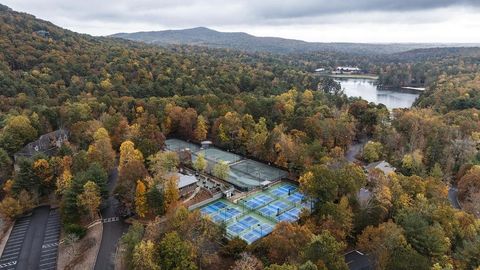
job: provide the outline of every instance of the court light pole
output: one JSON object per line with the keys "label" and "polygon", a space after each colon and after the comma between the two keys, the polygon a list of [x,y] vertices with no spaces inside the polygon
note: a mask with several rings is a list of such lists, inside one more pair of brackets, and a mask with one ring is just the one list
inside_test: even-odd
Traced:
{"label": "court light pole", "polygon": [[263,236],[263,230],[261,224],[257,224],[257,225],[260,229],[261,235],[262,238]]}

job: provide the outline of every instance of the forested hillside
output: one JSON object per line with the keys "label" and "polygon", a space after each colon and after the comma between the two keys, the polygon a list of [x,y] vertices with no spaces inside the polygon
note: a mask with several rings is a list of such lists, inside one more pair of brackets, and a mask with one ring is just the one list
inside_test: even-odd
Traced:
{"label": "forested hillside", "polygon": [[[358,249],[369,255],[375,269],[477,269],[480,264],[480,223],[477,217],[480,176],[478,148],[480,141],[480,124],[478,98],[479,80],[477,55],[434,57],[424,62],[420,73],[435,70],[423,79],[429,88],[419,99],[414,108],[390,111],[384,106],[344,96],[338,84],[330,78],[313,76],[308,70],[321,61],[332,64],[349,61],[353,64],[364,65],[372,71],[411,74],[421,62],[361,57],[349,58],[348,54],[320,53],[309,55],[295,54],[284,56],[185,46],[163,48],[110,38],[100,38],[77,34],[31,16],[0,7],[0,178],[3,184],[0,214],[3,220],[12,220],[41,202],[60,206],[64,233],[84,237],[86,229],[108,197],[107,179],[113,168],[118,168],[118,183],[115,193],[123,208],[134,214],[134,223],[121,241],[123,261],[128,269],[349,269],[343,255],[347,250]],[[224,239],[224,229],[203,218],[198,211],[189,212],[181,203],[177,185],[171,175],[180,165],[180,159],[175,153],[163,151],[167,136],[198,142],[208,139],[220,147],[285,169],[312,203],[312,211],[304,213],[298,223],[279,223],[270,235],[250,245],[238,238]],[[41,154],[14,160],[14,154],[41,135],[63,127],[69,131],[69,143],[62,145],[54,155]],[[361,137],[369,140],[359,157],[361,163],[387,160],[398,169],[386,176],[376,169],[366,173],[360,165],[348,162],[343,155]],[[465,210],[454,209],[447,198],[449,184],[457,184]],[[362,187],[371,195],[367,200],[361,200],[357,194]]]}
{"label": "forested hillside", "polygon": [[[118,33],[110,36],[114,37],[166,46],[171,45],[195,45],[213,48],[227,48],[240,50],[248,52],[264,52],[285,54],[292,53],[326,52],[347,53],[354,55],[385,55],[404,52],[416,49],[426,48],[447,47],[453,46],[451,44],[404,43],[390,44],[347,43],[333,42],[331,43],[307,42],[299,40],[271,37],[259,37],[241,32],[221,32],[203,27],[199,27],[189,29],[141,32],[131,33]],[[473,44],[464,44],[464,46],[473,46]],[[463,46],[461,44],[455,44],[454,46]]]}

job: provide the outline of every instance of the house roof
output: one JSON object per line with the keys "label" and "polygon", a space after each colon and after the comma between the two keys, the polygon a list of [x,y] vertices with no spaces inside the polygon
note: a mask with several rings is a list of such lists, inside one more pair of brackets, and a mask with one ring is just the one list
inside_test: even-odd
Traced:
{"label": "house roof", "polygon": [[360,202],[365,203],[369,201],[371,199],[372,195],[371,191],[365,188],[361,188],[357,194],[357,197]]}
{"label": "house roof", "polygon": [[56,149],[58,147],[57,143],[62,143],[68,140],[69,132],[65,129],[59,129],[52,132],[45,134],[41,135],[37,140],[28,144],[23,148],[19,152],[15,153],[15,157],[20,156],[32,156],[39,153],[43,153],[48,155],[52,149]]}
{"label": "house roof", "polygon": [[378,169],[382,171],[385,175],[387,175],[392,172],[395,172],[396,168],[392,166],[392,165],[385,161],[377,161],[379,162],[374,162],[369,164],[366,166],[365,167],[367,170]]}

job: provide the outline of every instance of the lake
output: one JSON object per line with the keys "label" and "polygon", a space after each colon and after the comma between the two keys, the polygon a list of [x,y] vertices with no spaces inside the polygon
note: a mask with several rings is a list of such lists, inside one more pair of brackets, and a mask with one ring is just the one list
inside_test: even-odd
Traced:
{"label": "lake", "polygon": [[341,84],[342,88],[347,96],[352,97],[360,97],[365,100],[376,103],[377,104],[381,103],[385,105],[388,109],[401,108],[410,108],[413,103],[419,95],[419,92],[404,90],[400,89],[384,90],[377,89],[375,82],[376,80],[371,79],[349,78],[337,78],[334,80]]}

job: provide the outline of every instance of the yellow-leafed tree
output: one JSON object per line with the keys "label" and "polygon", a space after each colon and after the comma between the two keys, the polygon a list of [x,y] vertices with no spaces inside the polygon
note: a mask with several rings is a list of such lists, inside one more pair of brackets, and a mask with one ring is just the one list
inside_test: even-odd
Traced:
{"label": "yellow-leafed tree", "polygon": [[135,246],[133,253],[133,263],[134,269],[143,270],[159,270],[160,268],[155,261],[156,261],[155,255],[156,251],[155,246],[153,242],[149,240],[145,241],[142,241]]}
{"label": "yellow-leafed tree", "polygon": [[135,145],[132,141],[126,140],[128,141],[123,142],[120,147],[120,151],[119,170],[120,170],[129,162],[135,160],[143,162],[144,161],[143,154],[137,149],[135,149]]}
{"label": "yellow-leafed tree", "polygon": [[200,114],[197,118],[196,127],[194,132],[195,138],[196,140],[201,141],[205,140],[207,136],[208,132],[208,124],[205,118],[201,115]]}
{"label": "yellow-leafed tree", "polygon": [[94,220],[96,216],[101,202],[101,198],[99,189],[97,185],[93,182],[92,181],[88,181],[84,186],[84,191],[80,194],[77,196],[77,200],[78,204],[86,209],[89,213],[91,220]]}
{"label": "yellow-leafed tree", "polygon": [[146,187],[143,181],[139,180],[138,179],[136,188],[135,205],[136,211],[138,215],[142,218],[144,218],[148,212],[148,208],[146,194]]}
{"label": "yellow-leafed tree", "polygon": [[112,147],[111,141],[108,133],[105,128],[100,128],[95,132],[94,137],[94,142],[89,146],[88,151],[89,160],[94,162],[98,162],[108,173],[114,168],[115,156],[115,152]]}
{"label": "yellow-leafed tree", "polygon": [[178,184],[178,180],[179,180],[177,175],[170,175],[166,177],[166,180],[164,184],[165,203],[167,207],[167,208],[174,204],[178,201],[180,195],[179,193]]}

